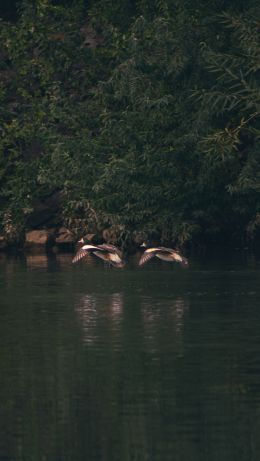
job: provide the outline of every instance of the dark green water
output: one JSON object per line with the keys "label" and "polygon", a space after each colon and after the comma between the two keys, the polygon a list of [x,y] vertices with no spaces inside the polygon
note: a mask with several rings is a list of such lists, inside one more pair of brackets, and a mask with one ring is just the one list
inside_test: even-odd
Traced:
{"label": "dark green water", "polygon": [[155,260],[138,270],[134,259],[122,270],[104,268],[102,261],[92,259],[90,263],[71,266],[71,255],[61,255],[47,259],[46,255],[15,258],[0,257],[0,461],[169,461],[258,461],[260,457],[260,265],[256,258],[238,255],[192,259],[190,269],[184,270],[177,266]]}

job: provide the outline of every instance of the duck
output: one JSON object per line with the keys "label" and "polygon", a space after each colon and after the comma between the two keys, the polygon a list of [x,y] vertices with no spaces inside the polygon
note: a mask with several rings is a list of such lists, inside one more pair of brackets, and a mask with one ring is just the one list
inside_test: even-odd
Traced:
{"label": "duck", "polygon": [[80,239],[78,243],[83,244],[83,245],[76,253],[73,259],[72,258],[72,263],[76,263],[80,260],[85,257],[90,253],[92,253],[96,256],[107,262],[111,265],[117,268],[123,268],[125,264],[122,258],[121,251],[115,246],[111,244],[104,243],[99,245],[89,244],[85,244],[84,239]]}
{"label": "duck", "polygon": [[147,243],[145,242],[140,246],[146,248],[144,252],[139,261],[139,266],[143,265],[147,262],[154,257],[157,257],[162,260],[170,262],[176,262],[180,263],[182,267],[188,267],[188,259],[183,256],[176,250],[171,248],[161,247],[160,246],[156,247],[149,247]]}

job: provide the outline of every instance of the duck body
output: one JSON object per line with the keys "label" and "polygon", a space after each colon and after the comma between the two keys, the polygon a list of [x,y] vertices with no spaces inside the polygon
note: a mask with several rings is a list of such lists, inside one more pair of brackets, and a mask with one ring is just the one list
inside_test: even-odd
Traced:
{"label": "duck body", "polygon": [[[176,262],[180,263],[183,267],[188,267],[188,260],[178,252],[175,250],[170,248],[162,247],[152,247],[150,248],[146,248],[146,249],[141,257],[139,262],[139,266],[141,266],[147,262],[154,257],[156,257],[164,261],[171,262]],[[146,245],[145,244],[141,245],[146,247]]]}
{"label": "duck body", "polygon": [[83,258],[88,256],[91,253],[115,267],[120,268],[124,268],[124,262],[122,258],[122,255],[119,249],[113,245],[109,244],[94,245],[92,244],[84,244],[77,252],[73,259],[72,258],[72,263],[76,263]]}

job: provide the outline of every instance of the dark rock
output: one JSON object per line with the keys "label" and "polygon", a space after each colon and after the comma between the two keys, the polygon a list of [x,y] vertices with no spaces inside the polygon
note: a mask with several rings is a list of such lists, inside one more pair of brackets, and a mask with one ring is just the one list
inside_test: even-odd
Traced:
{"label": "dark rock", "polygon": [[55,239],[55,243],[58,244],[71,244],[76,242],[76,238],[75,237],[67,228],[63,227],[59,228],[61,229],[58,229],[56,238]]}

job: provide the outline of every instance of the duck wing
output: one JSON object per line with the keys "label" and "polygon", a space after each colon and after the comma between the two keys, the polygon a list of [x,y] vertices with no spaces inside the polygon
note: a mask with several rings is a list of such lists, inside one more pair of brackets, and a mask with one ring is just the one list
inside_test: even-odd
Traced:
{"label": "duck wing", "polygon": [[183,266],[188,266],[188,260],[178,252],[174,250],[172,250],[172,248],[170,253],[172,257],[175,261],[180,263]]}
{"label": "duck wing", "polygon": [[184,267],[187,267],[188,265],[188,260],[177,251],[173,249],[170,248],[160,247],[160,250],[156,256],[160,259],[167,261],[175,261],[179,263]]}
{"label": "duck wing", "polygon": [[103,250],[103,254],[108,256],[106,257],[101,257],[103,256],[99,254],[98,256],[102,258],[108,260],[113,266],[118,267],[124,267],[124,262],[122,258],[122,253],[116,246],[109,244],[102,244],[98,246]]}
{"label": "duck wing", "polygon": [[103,244],[99,245],[99,248],[103,248],[102,249],[111,253],[112,252],[119,254],[121,253],[119,249],[115,246],[114,245],[105,243],[106,244]]}
{"label": "duck wing", "polygon": [[139,262],[139,266],[144,264],[152,258],[152,257],[157,256],[158,258],[168,262],[173,261],[179,262],[183,267],[188,267],[188,260],[176,251],[170,248],[162,247],[157,247],[153,248],[150,248],[145,251],[141,258]]}
{"label": "duck wing", "polygon": [[139,261],[139,266],[143,265],[155,256],[158,250],[158,248],[150,248],[146,250],[145,250]]}
{"label": "duck wing", "polygon": [[[99,250],[99,248],[98,246],[90,245],[84,245],[84,246],[80,248],[72,260],[72,263],[76,263],[77,262],[88,255],[90,251],[91,252],[94,252],[98,250]],[[101,251],[103,251],[102,249]]]}

